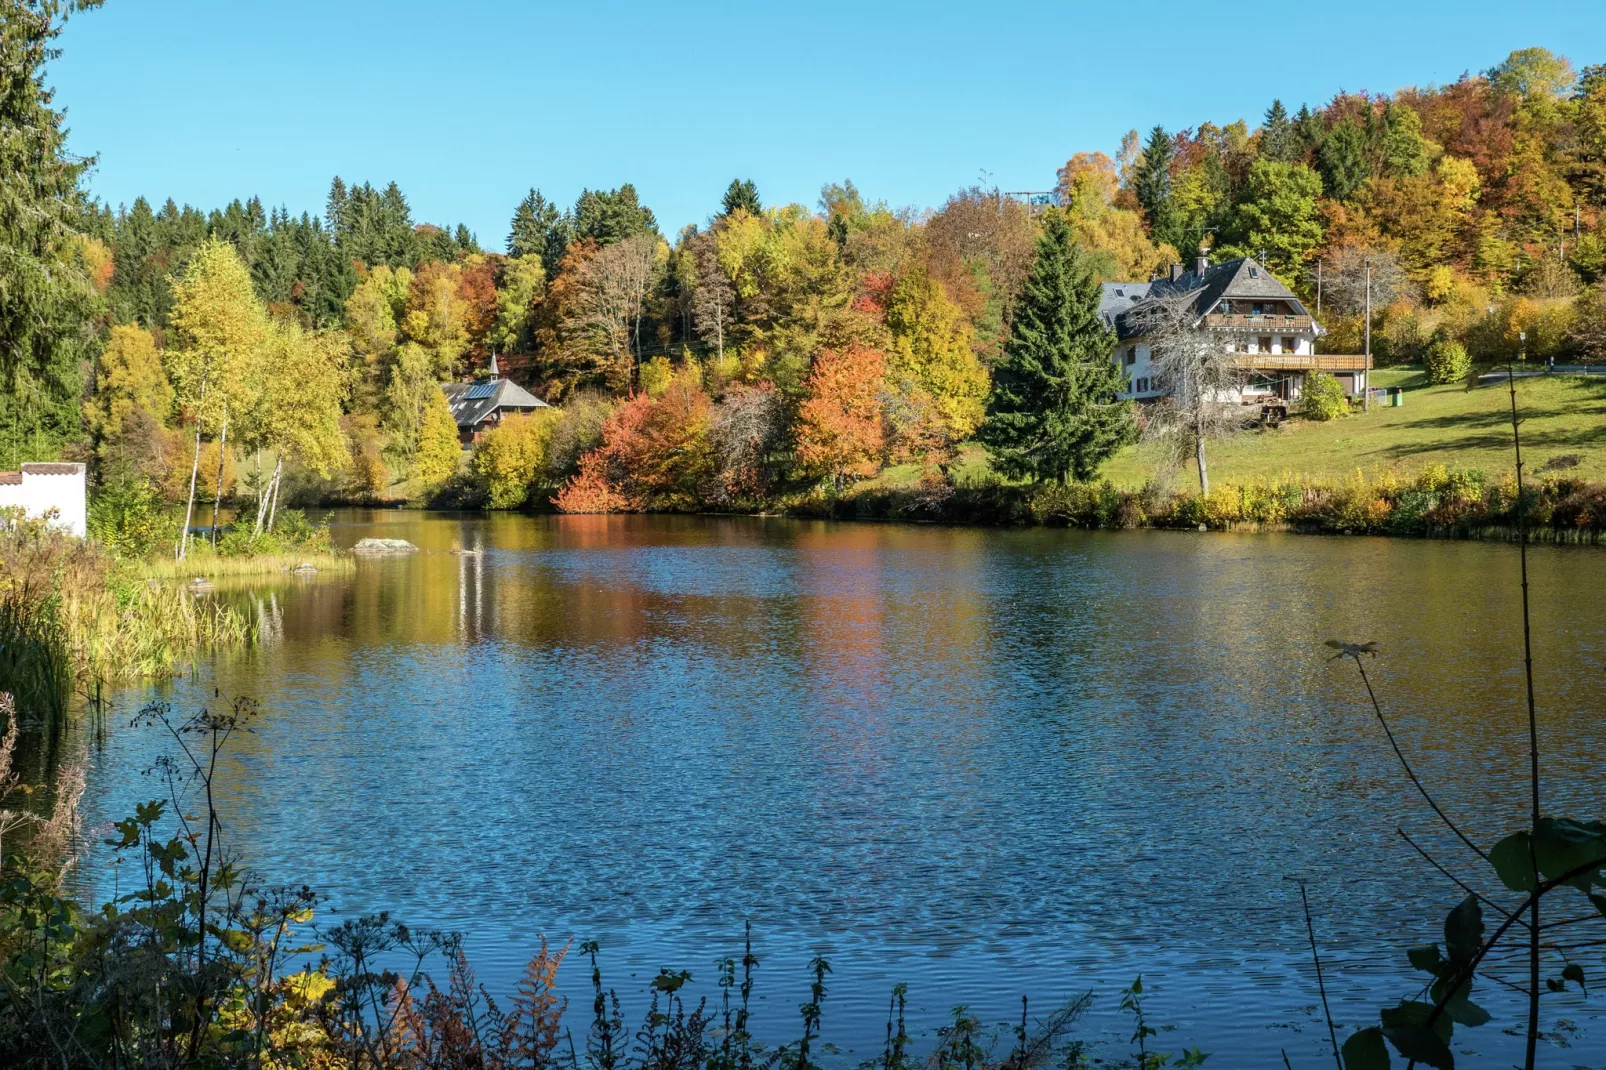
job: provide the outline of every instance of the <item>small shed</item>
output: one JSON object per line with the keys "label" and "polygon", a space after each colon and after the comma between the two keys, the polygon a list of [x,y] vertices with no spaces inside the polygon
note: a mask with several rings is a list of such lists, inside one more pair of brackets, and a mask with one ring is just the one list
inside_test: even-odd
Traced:
{"label": "small shed", "polygon": [[512,381],[498,378],[469,382],[446,383],[443,388],[450,410],[459,430],[460,442],[464,445],[472,444],[510,413],[529,413],[549,406]]}

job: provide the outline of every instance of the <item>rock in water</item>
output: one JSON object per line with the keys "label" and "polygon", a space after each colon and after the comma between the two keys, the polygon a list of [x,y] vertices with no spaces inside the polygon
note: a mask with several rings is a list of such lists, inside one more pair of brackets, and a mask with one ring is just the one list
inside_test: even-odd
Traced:
{"label": "rock in water", "polygon": [[407,540],[399,539],[373,538],[364,538],[355,544],[352,551],[357,554],[390,554],[415,552],[418,548]]}

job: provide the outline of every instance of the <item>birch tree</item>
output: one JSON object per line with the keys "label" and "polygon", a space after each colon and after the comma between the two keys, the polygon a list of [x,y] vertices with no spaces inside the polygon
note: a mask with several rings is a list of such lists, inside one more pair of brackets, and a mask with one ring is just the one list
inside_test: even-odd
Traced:
{"label": "birch tree", "polygon": [[309,333],[293,322],[274,322],[267,332],[259,369],[260,387],[252,413],[251,434],[258,446],[275,452],[275,466],[270,480],[260,488],[253,535],[273,529],[286,459],[324,477],[347,464],[350,458],[341,424],[342,409],[349,395],[349,380],[344,370],[350,362],[350,341],[340,332]]}
{"label": "birch tree", "polygon": [[266,313],[255,294],[249,272],[231,245],[213,238],[200,247],[181,277],[172,281],[174,303],[170,319],[174,342],[167,351],[168,370],[179,402],[195,422],[194,451],[184,525],[176,555],[181,560],[186,557],[193,517],[202,435],[211,430],[219,439],[219,477],[214,504],[214,530],[222,486],[221,472],[231,415],[250,409],[259,383],[259,362],[269,329]]}
{"label": "birch tree", "polygon": [[1195,305],[1198,291],[1162,294],[1128,314],[1140,337],[1150,346],[1152,372],[1165,396],[1148,409],[1143,438],[1168,444],[1175,464],[1191,448],[1203,494],[1209,493],[1206,443],[1242,427],[1243,417],[1235,401],[1247,375],[1222,336],[1201,329]]}

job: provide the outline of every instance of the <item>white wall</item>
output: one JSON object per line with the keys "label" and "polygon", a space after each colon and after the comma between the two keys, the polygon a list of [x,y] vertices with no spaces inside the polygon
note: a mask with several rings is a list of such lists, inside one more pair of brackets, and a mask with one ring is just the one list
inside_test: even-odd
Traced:
{"label": "white wall", "polygon": [[87,509],[85,467],[82,463],[24,463],[20,473],[0,473],[0,508],[21,507],[28,517],[43,517],[52,509],[56,511],[54,524],[81,538],[87,534]]}

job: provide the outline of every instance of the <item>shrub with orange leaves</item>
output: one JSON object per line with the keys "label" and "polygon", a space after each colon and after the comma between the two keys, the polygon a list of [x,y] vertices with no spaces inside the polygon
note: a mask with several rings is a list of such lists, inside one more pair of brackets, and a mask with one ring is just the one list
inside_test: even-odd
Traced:
{"label": "shrub with orange leaves", "polygon": [[692,373],[681,373],[658,399],[640,393],[615,409],[604,425],[602,443],[581,458],[580,470],[553,500],[563,512],[600,512],[693,509],[708,497],[718,466],[712,434],[713,404]]}
{"label": "shrub with orange leaves", "polygon": [[797,424],[797,458],[808,469],[833,479],[839,487],[846,477],[874,475],[886,444],[882,398],[886,373],[886,357],[877,350],[855,346],[840,351],[826,350],[819,355],[807,381],[807,395],[801,406]]}

